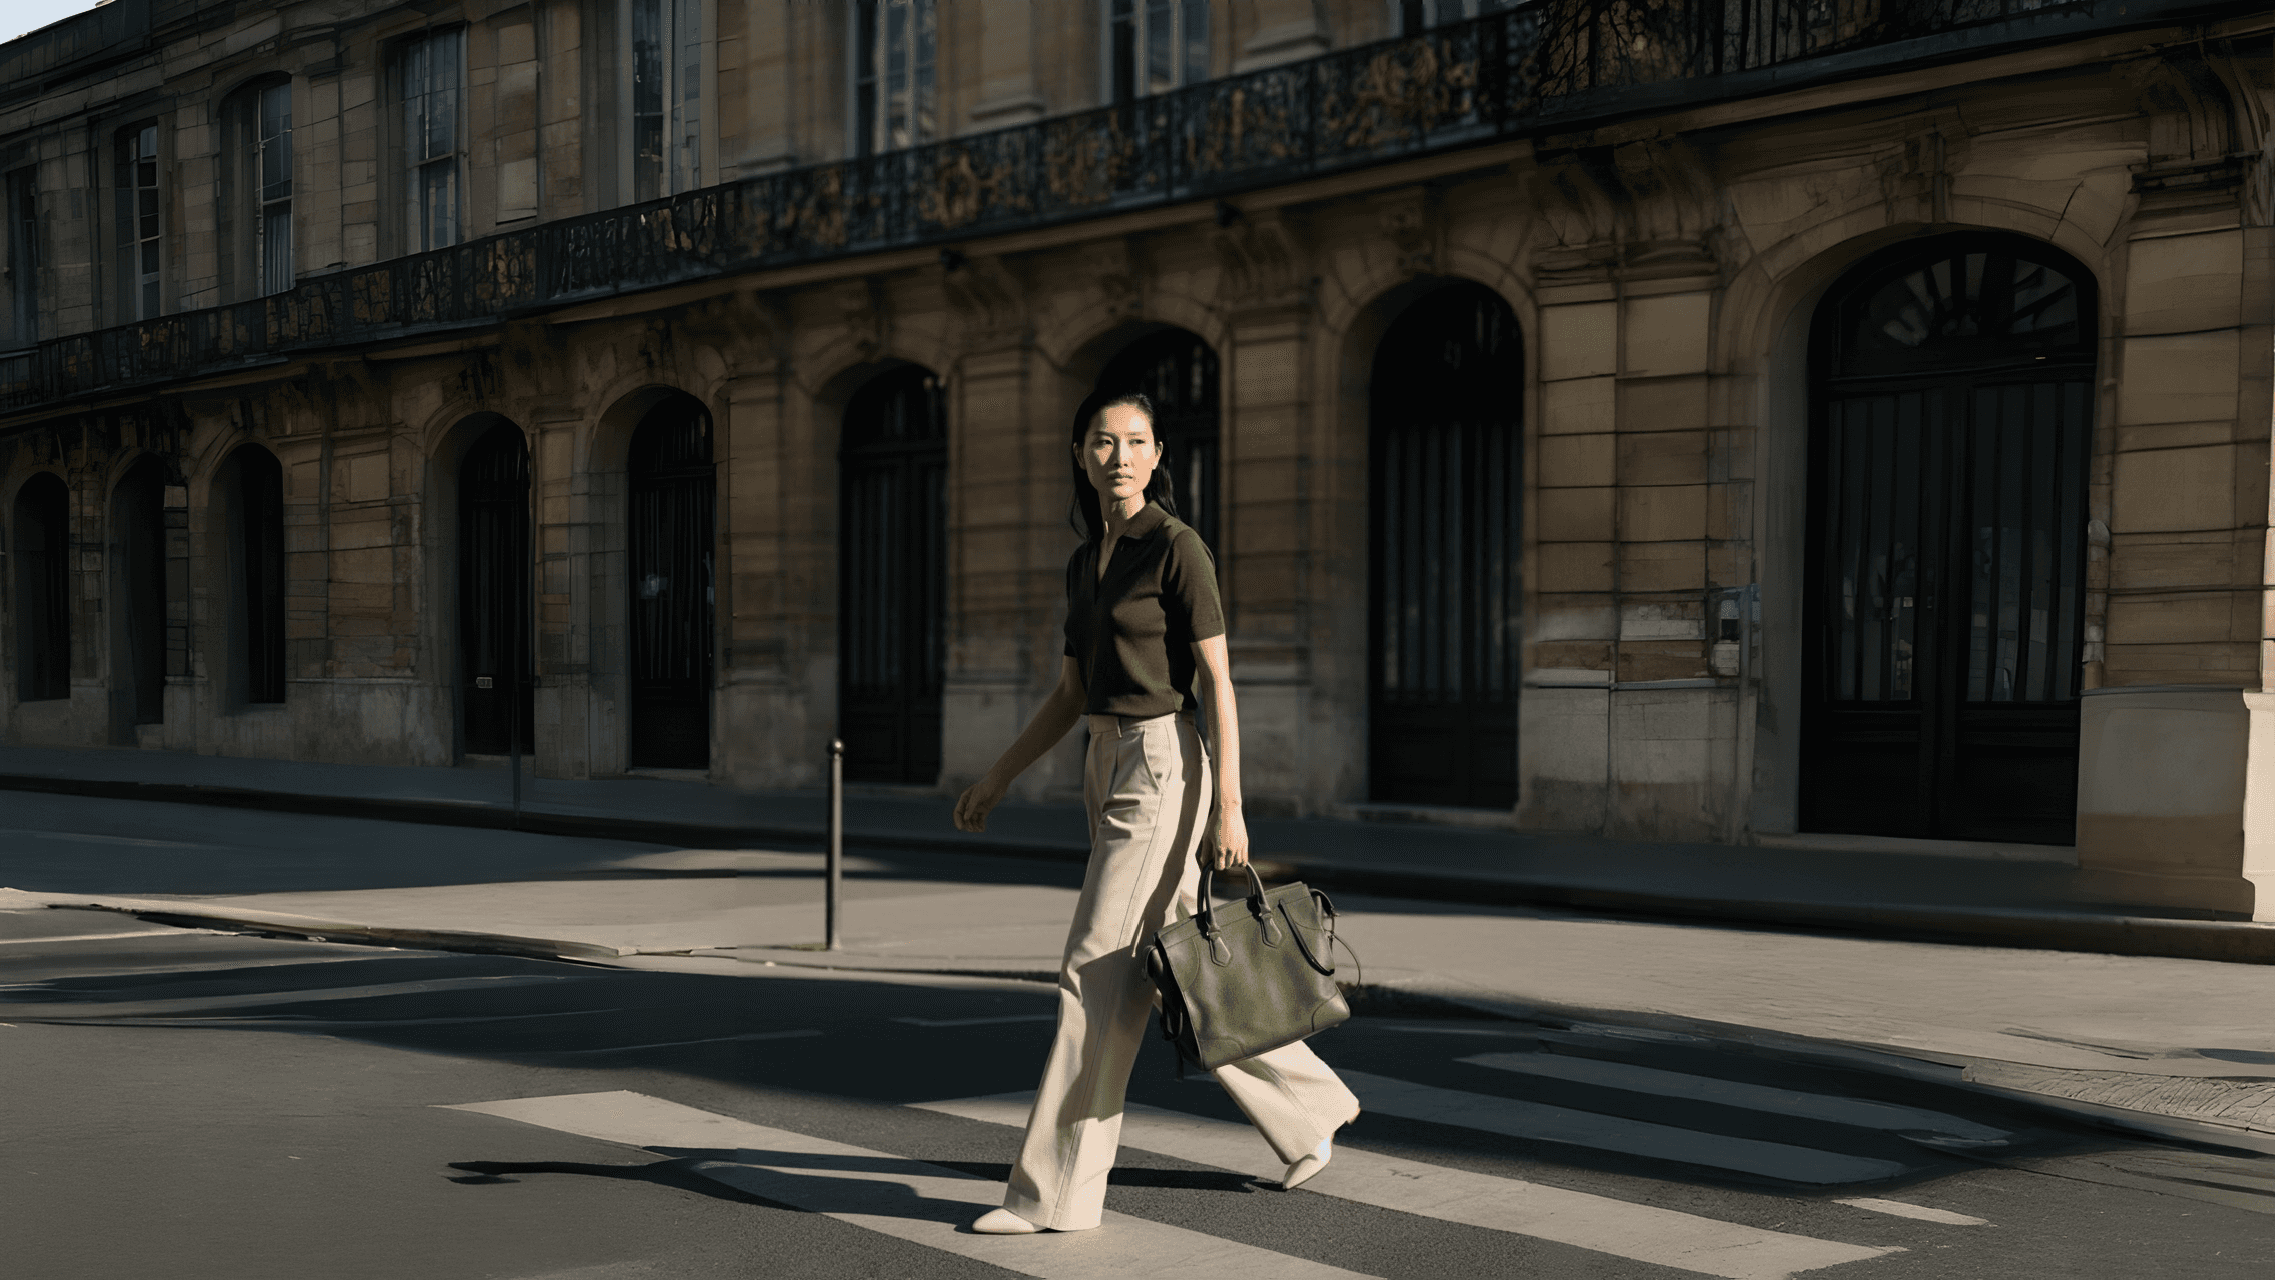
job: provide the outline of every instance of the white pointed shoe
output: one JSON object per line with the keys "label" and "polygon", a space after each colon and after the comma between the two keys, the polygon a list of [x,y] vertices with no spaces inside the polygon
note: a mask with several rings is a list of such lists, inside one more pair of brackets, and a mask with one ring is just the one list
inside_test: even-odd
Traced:
{"label": "white pointed shoe", "polygon": [[1315,1150],[1288,1166],[1281,1183],[1283,1191],[1292,1191],[1310,1179],[1327,1166],[1332,1157],[1330,1137],[1323,1139]]}
{"label": "white pointed shoe", "polygon": [[975,1233],[986,1234],[1009,1235],[1038,1233],[1043,1229],[1004,1208],[998,1208],[989,1212],[973,1222],[970,1229]]}

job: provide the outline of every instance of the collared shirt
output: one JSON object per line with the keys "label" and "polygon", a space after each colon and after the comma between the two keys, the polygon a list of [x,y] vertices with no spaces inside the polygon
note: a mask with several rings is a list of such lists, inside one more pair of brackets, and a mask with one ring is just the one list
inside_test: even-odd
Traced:
{"label": "collared shirt", "polygon": [[1197,532],[1150,502],[1130,521],[1108,561],[1103,579],[1097,575],[1098,543],[1087,542],[1074,553],[1067,566],[1068,611],[1065,653],[1078,661],[1088,695],[1084,713],[1148,717],[1195,709],[1193,643],[1226,633],[1213,560]]}

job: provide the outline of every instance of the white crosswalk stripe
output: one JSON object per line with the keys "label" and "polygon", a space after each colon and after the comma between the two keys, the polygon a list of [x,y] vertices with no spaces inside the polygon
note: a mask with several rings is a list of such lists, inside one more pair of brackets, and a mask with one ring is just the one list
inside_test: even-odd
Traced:
{"label": "white crosswalk stripe", "polygon": [[[1306,1190],[1380,1208],[1545,1240],[1642,1262],[1737,1280],[1765,1280],[1902,1251],[1898,1249],[1851,1245],[1749,1227],[1570,1190],[1461,1170],[1339,1146],[1328,1169],[1306,1184]],[[1126,1108],[1121,1140],[1125,1146],[1276,1181],[1282,1172],[1277,1158],[1249,1126],[1132,1104]],[[1006,1126],[1024,1127],[1034,1094],[1027,1092],[911,1105],[928,1110]],[[1362,1087],[1362,1102],[1373,1096]]]}
{"label": "white crosswalk stripe", "polygon": [[1160,1277],[1164,1280],[1328,1280],[1360,1273],[1154,1221],[1108,1212],[1101,1230],[1008,1237],[967,1234],[962,1225],[1002,1203],[1005,1186],[919,1161],[727,1117],[634,1092],[617,1091],[460,1104],[445,1108],[494,1116],[654,1151],[731,1151],[733,1157],[695,1165],[703,1175],[769,1200],[828,1215],[843,1222],[1022,1274],[1056,1280],[1086,1280],[1098,1276]]}
{"label": "white crosswalk stripe", "polygon": [[1511,1072],[1800,1117],[1887,1131],[1924,1131],[1946,1139],[1941,1145],[2001,1145],[2010,1135],[2006,1132],[1942,1113],[1907,1106],[1816,1094],[1677,1072],[1618,1062],[1543,1053],[1490,1053],[1459,1058],[1461,1062]]}
{"label": "white crosswalk stripe", "polygon": [[1860,1197],[1841,1199],[1838,1203],[1879,1213],[1948,1225],[1978,1226],[1989,1225],[1987,1220],[1946,1210],[1877,1198]]}
{"label": "white crosswalk stripe", "polygon": [[1905,1173],[1908,1166],[1894,1161],[1704,1132],[1514,1099],[1431,1086],[1353,1071],[1338,1071],[1369,1111],[1518,1137],[1774,1177],[1793,1182],[1825,1185],[1884,1179]]}

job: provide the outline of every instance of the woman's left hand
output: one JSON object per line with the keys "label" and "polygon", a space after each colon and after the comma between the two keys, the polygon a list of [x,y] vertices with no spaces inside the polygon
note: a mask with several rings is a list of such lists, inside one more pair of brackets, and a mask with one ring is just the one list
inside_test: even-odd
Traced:
{"label": "woman's left hand", "polygon": [[1228,870],[1246,865],[1249,859],[1249,839],[1243,815],[1236,809],[1228,811],[1220,809],[1213,820],[1208,853],[1212,856],[1215,870]]}

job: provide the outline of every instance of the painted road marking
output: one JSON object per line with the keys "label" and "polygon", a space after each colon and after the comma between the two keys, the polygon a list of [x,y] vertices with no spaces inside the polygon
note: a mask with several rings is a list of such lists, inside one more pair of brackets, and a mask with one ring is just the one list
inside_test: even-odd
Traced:
{"label": "painted road marking", "polygon": [[[286,990],[228,996],[109,1002],[21,1003],[7,1005],[15,1015],[29,1021],[69,1018],[127,1018],[279,1004],[349,1000],[472,989],[490,989],[575,980],[567,975],[522,974],[448,978],[310,990]],[[40,989],[43,984],[19,984],[12,987],[0,987],[0,993]]]}
{"label": "painted road marking", "polygon": [[930,1019],[915,1017],[896,1017],[892,1021],[928,1028],[945,1028],[1044,1021],[1055,1021],[1059,1015],[1055,1013],[1045,1014],[1011,1015],[955,1019]]}
{"label": "painted road marking", "polygon": [[1353,1071],[1339,1073],[1369,1111],[1518,1137],[1743,1172],[1820,1185],[1883,1179],[1906,1173],[1908,1166],[1892,1161],[1698,1131],[1622,1117],[1425,1085]]}
{"label": "painted road marking", "polygon": [[780,1031],[744,1033],[719,1037],[647,1044],[568,1050],[535,1050],[530,1052],[576,1054],[591,1054],[628,1052],[638,1050],[740,1041],[761,1041],[816,1037],[824,1034],[821,1030],[802,1029]]}
{"label": "painted road marking", "polygon": [[1950,1225],[1975,1226],[1988,1225],[1988,1220],[1945,1210],[1877,1198],[1846,1198],[1836,1203],[1885,1214]]}
{"label": "painted road marking", "polygon": [[1833,1122],[1858,1127],[1892,1131],[1927,1131],[1981,1145],[2002,1145],[2010,1133],[1942,1113],[1908,1106],[1815,1094],[1622,1063],[1553,1054],[1523,1053],[1492,1053],[1459,1058],[1461,1062],[1518,1073]]}
{"label": "painted road marking", "polygon": [[873,1231],[1030,1276],[1083,1280],[1101,1276],[1160,1277],[1164,1280],[1327,1280],[1359,1273],[1170,1225],[1108,1211],[1104,1230],[1005,1237],[972,1234],[962,1230],[973,1218],[1002,1204],[1005,1185],[911,1159],[735,1119],[627,1090],[461,1104],[448,1107],[683,1157],[714,1153],[716,1158],[694,1164],[695,1172],[769,1200],[825,1215]]}
{"label": "painted road marking", "polygon": [[0,945],[23,945],[41,943],[57,943],[162,936],[181,936],[195,934],[209,934],[216,931],[201,929],[172,928],[44,937],[0,939]]}
{"label": "painted road marking", "polygon": [[[1305,1190],[1385,1209],[1550,1241],[1641,1262],[1738,1280],[1764,1280],[1902,1251],[1898,1249],[1850,1245],[1743,1226],[1602,1196],[1440,1166],[1339,1146],[1328,1168],[1305,1185]],[[1121,1141],[1126,1146],[1276,1181],[1285,1170],[1251,1126],[1131,1104],[1125,1110]],[[1012,1127],[1024,1127],[1033,1101],[1032,1091],[912,1105],[932,1111]]]}

